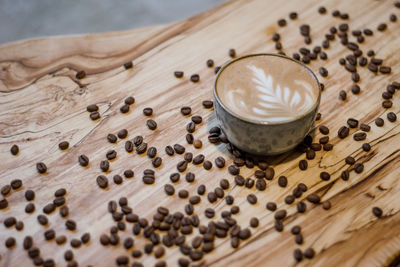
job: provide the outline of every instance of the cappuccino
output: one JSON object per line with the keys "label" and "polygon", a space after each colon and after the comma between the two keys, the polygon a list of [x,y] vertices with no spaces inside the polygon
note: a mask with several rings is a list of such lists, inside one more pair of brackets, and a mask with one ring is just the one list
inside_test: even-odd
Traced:
{"label": "cappuccino", "polygon": [[222,103],[234,114],[242,118],[268,124],[282,123],[294,120],[310,112],[315,106],[318,101],[319,93],[319,84],[315,77],[310,70],[301,64],[289,58],[283,56],[269,54],[271,55],[252,55],[233,61],[224,67],[217,78],[215,85],[216,92]]}

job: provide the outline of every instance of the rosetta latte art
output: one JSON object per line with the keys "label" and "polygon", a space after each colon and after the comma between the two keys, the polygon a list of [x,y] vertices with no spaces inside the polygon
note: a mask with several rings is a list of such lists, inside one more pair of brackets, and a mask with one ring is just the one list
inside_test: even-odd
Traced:
{"label": "rosetta latte art", "polygon": [[274,77],[266,74],[264,70],[253,65],[248,65],[247,67],[253,75],[250,80],[254,85],[255,90],[249,91],[241,88],[231,89],[227,94],[227,99],[233,109],[239,111],[239,113],[247,114],[247,117],[257,120],[264,120],[270,122],[282,122],[291,120],[296,118],[307,112],[311,107],[315,101],[315,95],[311,84],[304,80],[294,80],[293,82],[297,88],[289,88],[281,85],[274,81]]}

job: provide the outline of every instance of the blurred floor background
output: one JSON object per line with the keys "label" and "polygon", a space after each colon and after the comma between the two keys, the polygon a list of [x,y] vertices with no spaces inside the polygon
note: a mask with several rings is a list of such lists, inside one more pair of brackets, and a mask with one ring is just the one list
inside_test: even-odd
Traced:
{"label": "blurred floor background", "polygon": [[226,0],[0,0],[0,44],[23,39],[45,36],[55,35],[103,32],[124,30],[157,24],[167,23],[183,19],[207,9],[211,8],[225,1]]}

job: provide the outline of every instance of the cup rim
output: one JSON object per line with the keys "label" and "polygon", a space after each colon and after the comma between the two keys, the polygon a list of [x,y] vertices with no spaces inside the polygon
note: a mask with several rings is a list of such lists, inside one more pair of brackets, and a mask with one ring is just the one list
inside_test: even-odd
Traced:
{"label": "cup rim", "polygon": [[[313,111],[317,108],[320,102],[321,95],[321,91],[320,84],[316,76],[312,70],[307,66],[301,62],[285,55],[278,54],[274,53],[257,53],[255,54],[250,54],[239,57],[228,61],[223,64],[217,73],[214,79],[213,86],[213,93],[214,97],[217,101],[223,108],[227,112],[232,116],[245,122],[262,125],[280,125],[290,123],[301,119],[309,115]],[[318,91],[318,96],[315,102],[304,114],[299,117],[294,118],[290,120],[282,122],[271,122],[247,118],[235,113],[225,106],[219,97],[217,93],[216,85],[219,77],[223,70],[231,64],[242,59],[249,57],[255,57],[257,56],[274,56],[279,57],[290,60],[300,65],[306,69],[311,75],[318,85],[319,90]]]}

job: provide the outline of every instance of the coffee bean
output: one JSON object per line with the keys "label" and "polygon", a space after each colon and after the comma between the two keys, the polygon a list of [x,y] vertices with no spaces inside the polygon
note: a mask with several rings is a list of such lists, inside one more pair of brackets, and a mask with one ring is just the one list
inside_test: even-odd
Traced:
{"label": "coffee bean", "polygon": [[182,78],[184,74],[184,72],[182,71],[175,71],[174,74],[175,77],[178,78]]}
{"label": "coffee bean", "polygon": [[147,154],[149,158],[154,158],[157,154],[157,149],[154,147],[149,147],[147,151]]}
{"label": "coffee bean", "polygon": [[184,189],[182,189],[178,192],[178,196],[181,198],[187,198],[189,195],[188,191]]}
{"label": "coffee bean", "polygon": [[357,141],[365,140],[367,136],[368,135],[364,132],[358,132],[354,134],[353,137],[354,140]]}
{"label": "coffee bean", "polygon": [[185,151],[185,147],[183,147],[183,146],[179,144],[175,144],[174,147],[174,151],[178,154],[183,154]]}
{"label": "coffee bean", "polygon": [[94,112],[99,110],[99,107],[95,104],[91,104],[87,106],[86,110],[89,112]]}
{"label": "coffee bean", "polygon": [[319,72],[322,77],[327,77],[328,75],[328,70],[326,68],[322,67],[320,67]]}
{"label": "coffee bean", "polygon": [[348,124],[350,128],[356,128],[358,125],[358,120],[357,120],[353,118],[349,118],[347,121],[347,125]]}
{"label": "coffee bean", "polygon": [[368,70],[370,70],[372,72],[376,73],[378,70],[378,66],[374,64],[372,62],[368,64]]}
{"label": "coffee bean", "polygon": [[303,257],[303,254],[301,250],[299,249],[295,249],[293,253],[293,255],[296,261],[298,262],[302,261]]}
{"label": "coffee bean", "polygon": [[235,49],[229,49],[229,55],[231,58],[235,58],[236,57],[236,53]]}
{"label": "coffee bean", "polygon": [[319,128],[319,130],[322,134],[327,135],[329,134],[329,128],[323,125],[320,125]]}
{"label": "coffee bean", "polygon": [[277,220],[282,220],[286,217],[287,213],[287,211],[283,209],[282,210],[276,211],[274,215],[274,218]]}
{"label": "coffee bean", "polygon": [[70,242],[71,247],[75,248],[79,248],[81,246],[82,242],[78,239],[72,239]]}
{"label": "coffee bean", "polygon": [[390,74],[391,72],[391,67],[387,66],[380,66],[379,68],[379,72],[381,72],[383,74]]}
{"label": "coffee bean", "polygon": [[10,149],[11,154],[15,156],[16,155],[19,153],[19,147],[18,146],[14,144]]}
{"label": "coffee bean", "polygon": [[167,195],[173,195],[175,193],[175,189],[172,185],[168,184],[167,183],[164,187],[164,190]]}
{"label": "coffee bean", "polygon": [[206,160],[205,162],[204,160],[203,167],[204,169],[209,170],[212,168],[212,162],[208,160]]}
{"label": "coffee bean", "polygon": [[4,196],[8,195],[11,191],[11,187],[10,185],[6,185],[2,187],[1,190],[1,194]]}
{"label": "coffee bean", "polygon": [[306,205],[307,204],[301,201],[299,202],[298,202],[296,206],[297,210],[299,213],[303,213],[305,212],[307,207]]}
{"label": "coffee bean", "polygon": [[42,162],[40,162],[36,164],[37,171],[41,174],[43,174],[47,172],[47,166]]}
{"label": "coffee bean", "polygon": [[124,113],[128,113],[130,109],[130,106],[126,104],[120,107],[120,112],[126,114]]}
{"label": "coffee bean", "polygon": [[326,14],[327,11],[325,7],[323,6],[319,7],[318,10],[319,14]]}
{"label": "coffee bean", "polygon": [[329,136],[326,136],[322,137],[319,139],[319,143],[322,144],[327,144],[329,141]]}
{"label": "coffee bean", "polygon": [[103,172],[107,172],[109,170],[110,164],[109,166],[109,162],[108,160],[104,160],[100,162],[100,168]]}
{"label": "coffee bean", "polygon": [[215,161],[215,165],[219,168],[223,168],[225,165],[225,159],[222,157],[220,156],[216,158]]}
{"label": "coffee bean", "polygon": [[114,175],[113,178],[114,183],[118,185],[123,183],[123,180],[121,176],[119,175]]}
{"label": "coffee bean", "polygon": [[387,115],[387,119],[391,122],[395,122],[397,119],[397,115],[393,112],[389,112]]}
{"label": "coffee bean", "polygon": [[155,130],[157,128],[157,124],[154,120],[150,119],[146,121],[146,123],[147,127],[151,130]]}
{"label": "coffee bean", "polygon": [[274,227],[277,232],[282,232],[284,228],[282,221],[278,220],[275,220]]}
{"label": "coffee bean", "polygon": [[16,241],[14,237],[8,237],[5,241],[5,246],[10,249],[11,248],[15,246],[16,245]]}
{"label": "coffee bean", "polygon": [[207,109],[209,109],[213,107],[213,101],[209,100],[204,100],[202,103],[203,107]]}
{"label": "coffee bean", "polygon": [[86,77],[86,72],[82,70],[81,70],[77,72],[75,76],[77,79],[82,79]]}
{"label": "coffee bean", "polygon": [[124,171],[124,176],[127,178],[132,178],[134,176],[134,172],[131,170],[129,169]]}
{"label": "coffee bean", "polygon": [[359,59],[359,63],[358,64],[363,67],[364,65],[365,67],[368,63],[368,59],[366,57],[362,57]]}
{"label": "coffee bean", "polygon": [[384,120],[381,118],[377,118],[375,119],[375,123],[378,127],[382,127],[384,124]]}
{"label": "coffee bean", "polygon": [[189,115],[190,113],[191,115],[191,108],[189,106],[185,106],[181,108],[181,113],[185,116]]}
{"label": "coffee bean", "polygon": [[76,230],[76,222],[72,220],[67,220],[65,223],[65,225],[68,230],[72,231]]}
{"label": "coffee bean", "polygon": [[343,139],[349,135],[349,128],[345,126],[342,126],[338,131],[338,137],[341,139]]}
{"label": "coffee bean", "polygon": [[297,234],[295,237],[295,240],[296,244],[300,245],[303,244],[303,236],[301,234]]}
{"label": "coffee bean", "polygon": [[150,184],[154,184],[155,180],[155,177],[150,175],[145,175],[144,177],[143,175],[142,181],[143,179],[143,183],[148,185]]}
{"label": "coffee bean", "polygon": [[90,119],[94,121],[99,119],[100,117],[100,113],[96,111],[92,112],[90,114]]}
{"label": "coffee bean", "polygon": [[360,130],[361,130],[365,132],[369,132],[371,127],[367,124],[364,124],[364,123],[360,125]]}
{"label": "coffee bean", "polygon": [[293,20],[297,19],[298,15],[296,12],[292,12],[289,14],[289,18]]}
{"label": "coffee bean", "polygon": [[5,218],[3,222],[5,226],[6,227],[8,228],[14,226],[17,222],[16,218],[14,217],[9,217]]}
{"label": "coffee bean", "polygon": [[192,133],[195,131],[195,123],[193,122],[191,122],[187,124],[186,127],[187,132]]}
{"label": "coffee bean", "polygon": [[249,194],[247,197],[247,201],[251,204],[253,205],[257,203],[257,197],[253,194]]}
{"label": "coffee bean", "polygon": [[355,172],[357,173],[361,173],[364,169],[364,165],[361,163],[357,163],[354,168]]}
{"label": "coffee bean", "polygon": [[382,23],[378,25],[377,28],[378,31],[385,31],[387,28],[387,24],[386,23]]}
{"label": "coffee bean", "polygon": [[310,202],[316,204],[320,203],[320,197],[316,194],[313,193],[309,195],[305,198]]}
{"label": "coffee bean", "polygon": [[328,199],[326,202],[325,200],[322,204],[323,209],[328,210],[331,208],[331,203]]}
{"label": "coffee bean", "polygon": [[387,109],[392,107],[393,104],[392,101],[388,100],[386,100],[382,102],[382,107]]}
{"label": "coffee bean", "polygon": [[345,69],[350,72],[352,73],[356,72],[356,67],[350,64],[346,63],[345,65]]}
{"label": "coffee bean", "polygon": [[280,27],[282,27],[286,26],[287,23],[285,19],[279,19],[278,22],[277,22]]}
{"label": "coffee bean", "polygon": [[96,179],[96,181],[99,187],[103,189],[107,187],[108,185],[108,181],[107,177],[103,175],[99,175]]}
{"label": "coffee bean", "polygon": [[44,236],[46,240],[51,240],[55,238],[55,231],[52,229],[50,229],[44,232]]}
{"label": "coffee bean", "polygon": [[291,204],[294,202],[295,198],[293,195],[289,195],[287,196],[286,196],[284,200],[286,204],[290,205]]}
{"label": "coffee bean", "polygon": [[379,218],[382,217],[383,213],[382,209],[378,207],[373,207],[372,212],[375,216]]}
{"label": "coffee bean", "polygon": [[199,82],[200,78],[201,77],[197,74],[193,74],[192,76],[191,74],[190,80],[194,83],[195,83]]}
{"label": "coffee bean", "polygon": [[286,177],[284,176],[280,176],[278,179],[278,185],[281,187],[286,187],[288,182]]}
{"label": "coffee bean", "polygon": [[305,160],[300,160],[299,162],[299,166],[300,170],[304,170],[303,171],[307,169],[308,167],[308,162]]}
{"label": "coffee bean", "polygon": [[136,151],[137,154],[142,154],[146,152],[147,148],[147,143],[144,142],[142,143],[141,144],[137,146]]}

